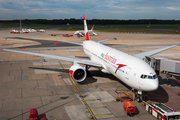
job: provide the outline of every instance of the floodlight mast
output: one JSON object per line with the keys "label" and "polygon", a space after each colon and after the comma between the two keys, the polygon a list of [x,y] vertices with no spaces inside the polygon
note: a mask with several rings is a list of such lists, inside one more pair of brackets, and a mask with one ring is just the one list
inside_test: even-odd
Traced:
{"label": "floodlight mast", "polygon": [[22,30],[21,26],[22,28],[21,23],[21,18],[20,20],[20,33]]}

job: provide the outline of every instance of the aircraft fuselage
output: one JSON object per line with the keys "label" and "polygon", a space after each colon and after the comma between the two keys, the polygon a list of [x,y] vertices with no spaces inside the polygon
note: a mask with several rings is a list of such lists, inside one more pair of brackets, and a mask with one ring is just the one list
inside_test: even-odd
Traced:
{"label": "aircraft fuselage", "polygon": [[[153,91],[157,89],[159,85],[158,79],[154,70],[144,61],[138,58],[123,52],[117,50],[113,48],[108,47],[99,43],[92,41],[84,41],[83,44],[83,48],[85,53],[91,60],[99,63],[102,64],[105,69],[106,72],[112,74],[129,86],[137,90],[142,91]],[[144,77],[146,76],[147,78]],[[142,77],[143,75],[143,79]]]}

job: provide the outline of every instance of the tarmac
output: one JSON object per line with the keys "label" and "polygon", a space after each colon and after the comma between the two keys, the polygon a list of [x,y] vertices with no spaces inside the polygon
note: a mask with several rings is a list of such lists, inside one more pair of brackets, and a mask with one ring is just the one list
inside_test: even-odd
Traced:
{"label": "tarmac", "polygon": [[[105,74],[95,68],[90,68],[91,77],[89,76],[81,83],[77,83],[71,79],[68,73],[69,69],[72,65],[71,62],[56,60],[53,59],[24,54],[9,52],[5,52],[1,50],[0,53],[0,109],[0,120],[28,120],[30,109],[35,108],[38,110],[39,118],[45,117],[49,120],[88,120],[92,119],[105,120],[129,120],[127,119],[136,120],[155,120],[156,118],[149,114],[145,109],[144,105],[135,101],[136,110],[137,110],[136,114],[132,117],[126,114],[123,107],[123,102],[117,102],[116,99],[119,95],[115,92],[119,86],[128,91],[128,95],[130,88],[112,75]],[[81,46],[75,46],[71,44],[64,45],[60,41],[58,46],[51,46],[60,40],[65,41],[77,42],[81,43],[85,37],[77,38],[76,36],[70,37],[64,37],[60,34],[73,34],[73,32],[52,30],[46,30],[45,33],[12,34],[7,31],[0,31],[0,47],[5,48],[16,49],[34,52],[57,55],[75,57],[79,57],[87,59]],[[179,35],[147,34],[116,33],[97,32],[98,36],[90,36],[91,39],[96,41],[106,39],[110,40],[103,43],[105,44],[132,55],[146,51],[160,48],[175,44],[180,44],[179,39]],[[180,111],[180,96],[178,96],[178,92],[180,89],[180,84],[172,77],[167,82],[165,75],[162,74],[159,78],[160,86],[158,90],[148,93],[148,98],[149,100],[162,102],[171,107],[175,110]],[[176,47],[156,55],[158,57],[165,57],[171,59],[180,60],[180,46]],[[52,33],[61,35],[55,36],[50,36]],[[126,97],[123,93],[120,97]],[[113,40],[113,38],[117,38],[117,40]],[[17,39],[19,38],[25,38],[23,39]],[[35,47],[29,47],[31,46],[37,46]]]}

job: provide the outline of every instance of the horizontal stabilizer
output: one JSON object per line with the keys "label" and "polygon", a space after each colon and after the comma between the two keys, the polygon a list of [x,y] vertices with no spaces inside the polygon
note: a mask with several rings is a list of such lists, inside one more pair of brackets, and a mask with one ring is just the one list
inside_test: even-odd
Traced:
{"label": "horizontal stabilizer", "polygon": [[109,40],[107,39],[103,40],[97,41],[99,43],[104,42]]}
{"label": "horizontal stabilizer", "polygon": [[82,43],[72,42],[67,41],[63,41],[59,40],[60,41],[63,43],[69,43],[77,45],[84,45]]}

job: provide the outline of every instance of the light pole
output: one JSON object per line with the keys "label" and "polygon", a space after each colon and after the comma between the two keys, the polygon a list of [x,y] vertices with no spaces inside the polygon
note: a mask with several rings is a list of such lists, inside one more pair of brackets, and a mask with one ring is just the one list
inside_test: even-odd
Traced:
{"label": "light pole", "polygon": [[20,21],[20,33],[22,31],[21,26],[21,18]]}

